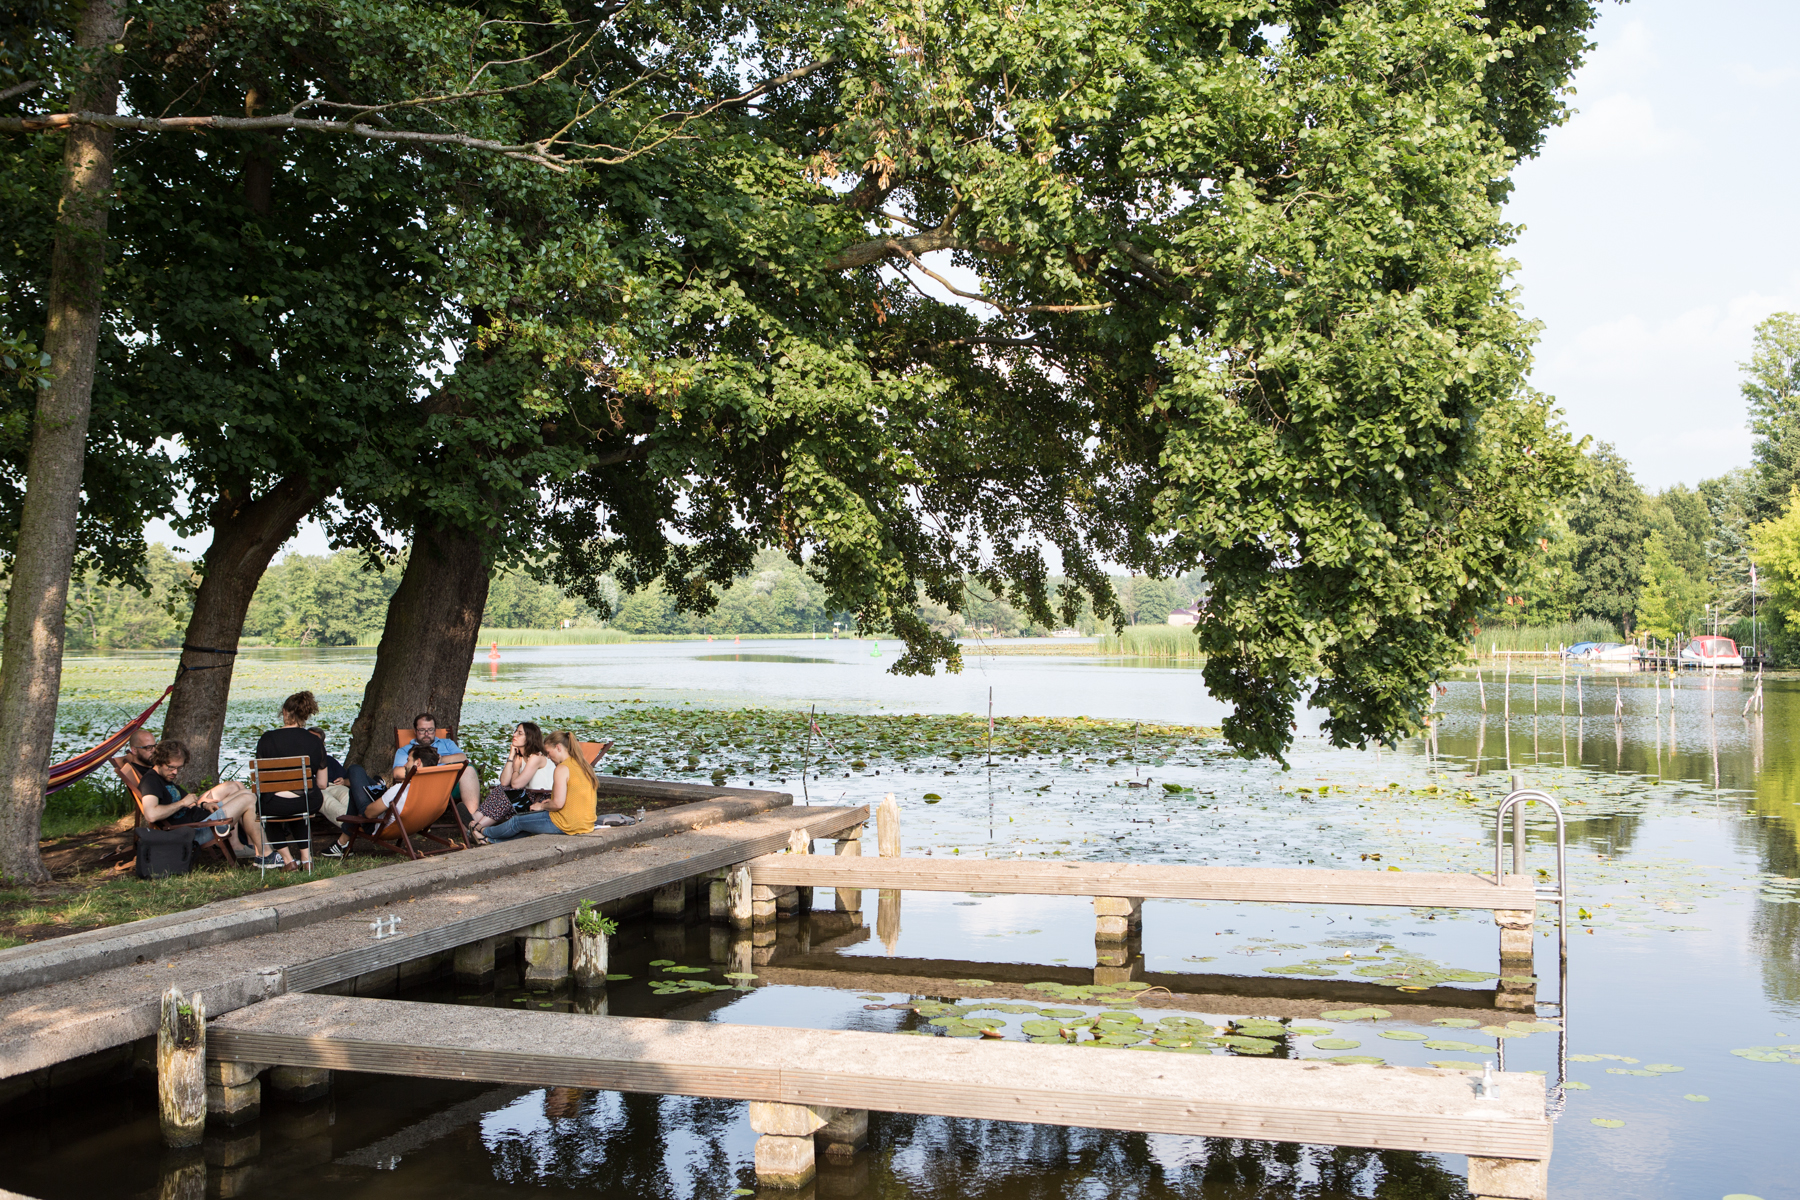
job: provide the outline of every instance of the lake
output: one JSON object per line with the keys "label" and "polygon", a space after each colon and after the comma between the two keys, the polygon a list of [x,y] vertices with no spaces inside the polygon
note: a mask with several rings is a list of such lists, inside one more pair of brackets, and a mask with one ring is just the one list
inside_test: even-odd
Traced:
{"label": "lake", "polygon": [[[1515,775],[1565,804],[1569,855],[1568,1080],[1551,1171],[1557,1198],[1799,1197],[1788,1144],[1800,1077],[1800,770],[1791,733],[1800,722],[1800,681],[1768,680],[1765,713],[1744,715],[1748,682],[1733,675],[1676,679],[1516,667],[1509,686],[1490,670],[1448,679],[1437,738],[1366,753],[1328,748],[1305,713],[1290,767],[1235,759],[1175,726],[1216,725],[1226,710],[1206,695],[1198,670],[1068,656],[970,656],[960,677],[893,678],[894,642],[764,640],[513,648],[474,661],[463,729],[479,756],[524,716],[618,735],[613,760],[639,774],[779,786],[827,803],[900,799],[906,853],[1418,870],[1491,869],[1493,805]],[[743,1104],[344,1076],[321,1107],[265,1110],[255,1151],[214,1182],[261,1196],[518,1196],[573,1189],[673,1200],[725,1197],[754,1184]],[[825,1171],[818,1194],[869,1198],[939,1197],[1464,1197],[1463,1164],[1454,1158],[882,1115],[854,1169]],[[704,994],[671,992],[660,962],[715,969],[707,927],[629,923],[615,943],[614,1014],[943,1034],[914,1008],[980,1001],[978,988],[926,998],[867,986],[881,960],[922,960],[1050,978],[1095,964],[1091,907],[1084,900],[908,893],[891,936],[834,937],[805,957],[834,963],[857,988],[773,983]],[[1144,911],[1146,971],[1319,986],[1495,971],[1492,920],[1472,913],[1149,901]],[[0,1184],[43,1199],[153,1194],[162,1176],[152,1100],[122,1095],[16,1119],[0,1137]],[[333,731],[347,731],[373,651],[247,651],[235,684],[231,729],[240,749],[294,686],[318,690]],[[1328,1020],[1326,1033],[1290,1036],[1280,1054],[1330,1058],[1344,1047],[1398,1065],[1495,1059],[1496,1041],[1475,1030],[1393,1020]],[[69,746],[142,707],[168,680],[171,656],[121,654],[69,660],[62,738]],[[527,995],[504,973],[492,994],[462,995],[446,981],[416,995],[449,1003],[571,1005],[570,998]],[[1554,1033],[1505,1038],[1508,1069],[1557,1072]],[[1554,909],[1543,905],[1537,930],[1541,1001],[1555,993]],[[1554,870],[1553,824],[1533,812],[1530,866]],[[991,767],[983,739],[990,692],[998,726]],[[1216,1021],[1264,1015],[1252,994]],[[782,933],[800,954],[811,925]],[[815,707],[823,739],[806,734]]]}

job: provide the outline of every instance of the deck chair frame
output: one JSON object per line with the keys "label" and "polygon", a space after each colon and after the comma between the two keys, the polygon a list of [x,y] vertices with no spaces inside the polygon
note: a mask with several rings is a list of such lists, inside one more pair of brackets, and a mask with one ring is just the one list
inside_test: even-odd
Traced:
{"label": "deck chair frame", "polygon": [[[147,819],[144,809],[144,800],[136,785],[142,781],[137,766],[120,756],[108,760],[115,773],[133,799],[135,819],[133,841],[128,850],[121,850],[105,857],[109,865],[122,866],[136,859],[135,831],[146,826],[160,830],[167,830],[174,827],[168,821],[152,822]],[[215,835],[211,841],[198,848],[202,851],[216,850],[227,867],[235,867],[237,862],[228,845],[227,832],[236,822],[228,818],[215,818],[207,821],[183,823],[193,830],[211,829]]]}
{"label": "deck chair frame", "polygon": [[[453,814],[463,840],[458,843],[432,832],[431,826],[441,819],[443,811],[436,811],[416,828],[408,829],[407,812],[412,811],[415,820],[424,807],[437,803],[436,796],[428,796],[423,801],[417,792],[410,794],[397,819],[389,811],[373,818],[347,815],[340,819],[343,831],[350,836],[352,848],[359,837],[381,850],[415,860],[423,857],[468,848],[469,836],[457,803],[455,795],[463,764],[452,763],[431,767],[422,767],[414,772],[407,786],[411,788],[419,787],[423,779],[434,787],[439,779],[444,780],[443,806]],[[414,844],[417,837],[437,843],[442,849],[422,848]]]}
{"label": "deck chair frame", "polygon": [[583,741],[578,743],[591,768],[596,767],[600,759],[604,757],[614,743],[611,739],[603,742],[591,742]]}
{"label": "deck chair frame", "polygon": [[[402,748],[411,744],[416,738],[415,730],[410,727],[396,728],[396,749]],[[443,727],[436,727],[434,737],[438,739],[454,740],[454,729]]]}
{"label": "deck chair frame", "polygon": [[308,755],[251,760],[251,776],[258,818],[262,826],[265,842],[272,852],[276,843],[269,833],[270,824],[302,823],[309,871],[313,836],[311,807],[303,803],[301,814],[288,816],[278,815],[271,817],[262,810],[265,797],[284,791],[299,792],[303,798],[306,792],[315,788],[318,768]]}

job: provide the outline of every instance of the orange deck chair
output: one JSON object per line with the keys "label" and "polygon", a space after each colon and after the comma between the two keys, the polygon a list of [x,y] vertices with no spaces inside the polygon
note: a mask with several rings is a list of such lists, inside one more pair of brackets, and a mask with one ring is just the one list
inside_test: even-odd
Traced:
{"label": "orange deck chair", "polygon": [[599,759],[603,757],[614,743],[610,740],[603,742],[589,742],[583,741],[578,743],[584,756],[591,767],[596,767]]}
{"label": "orange deck chair", "polygon": [[[397,819],[390,811],[375,817],[343,816],[340,827],[351,837],[352,846],[359,837],[384,851],[413,859],[468,847],[468,836],[458,812],[457,824],[463,835],[461,844],[431,832],[430,826],[443,817],[447,808],[456,810],[452,800],[462,769],[462,763],[453,763],[430,767],[420,767],[412,773],[404,803]],[[424,849],[414,842],[420,838],[438,843],[443,849]]]}
{"label": "orange deck chair", "polygon": [[[173,827],[167,822],[149,822],[145,816],[143,799],[138,790],[141,778],[135,765],[122,758],[112,758],[109,762],[133,799],[136,818],[133,840],[126,849],[108,855],[106,861],[122,869],[134,861],[136,856],[135,829],[147,826],[162,831]],[[216,836],[200,850],[212,849],[218,852],[226,866],[233,867],[238,864],[226,841],[228,831],[236,822],[227,818],[217,818],[211,820],[186,823],[186,827],[196,830],[211,829]]]}

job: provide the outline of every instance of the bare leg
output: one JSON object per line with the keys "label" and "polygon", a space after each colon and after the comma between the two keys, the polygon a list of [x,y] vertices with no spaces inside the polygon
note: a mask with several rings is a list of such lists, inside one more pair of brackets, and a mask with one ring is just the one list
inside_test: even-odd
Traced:
{"label": "bare leg", "polygon": [[478,774],[472,764],[466,766],[459,778],[459,789],[466,820],[472,821],[477,815],[481,798]]}
{"label": "bare leg", "polygon": [[260,824],[254,810],[254,794],[248,790],[240,787],[236,793],[221,803],[215,811],[216,816],[235,820],[250,843],[253,853],[258,857],[263,857],[267,852]]}

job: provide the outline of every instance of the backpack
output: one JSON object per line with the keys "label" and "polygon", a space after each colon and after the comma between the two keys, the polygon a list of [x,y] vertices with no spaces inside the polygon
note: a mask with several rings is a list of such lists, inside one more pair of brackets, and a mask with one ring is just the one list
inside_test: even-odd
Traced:
{"label": "backpack", "polygon": [[145,826],[138,829],[135,874],[142,879],[156,879],[189,873],[193,866],[195,851],[195,829],[190,825],[161,830]]}

